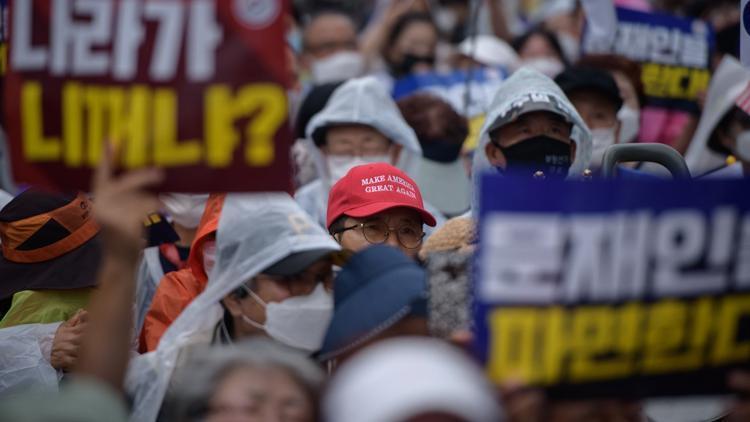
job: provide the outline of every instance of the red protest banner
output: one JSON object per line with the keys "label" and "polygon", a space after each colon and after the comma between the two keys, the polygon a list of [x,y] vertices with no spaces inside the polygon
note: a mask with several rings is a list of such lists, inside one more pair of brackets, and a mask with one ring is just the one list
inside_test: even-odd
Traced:
{"label": "red protest banner", "polygon": [[286,93],[289,78],[286,70],[284,32],[285,0],[10,0],[10,27],[9,64],[5,87],[6,123],[15,182],[62,189],[88,189],[91,171],[100,161],[106,140],[118,145],[117,165],[122,169],[156,166],[166,169],[166,180],[159,190],[185,192],[291,190],[290,147]]}

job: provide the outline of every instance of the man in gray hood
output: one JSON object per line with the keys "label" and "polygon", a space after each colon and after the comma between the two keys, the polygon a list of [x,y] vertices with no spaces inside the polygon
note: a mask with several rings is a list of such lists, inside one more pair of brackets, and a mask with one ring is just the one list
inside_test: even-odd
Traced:
{"label": "man in gray hood", "polygon": [[589,166],[592,144],[591,133],[574,107],[562,91],[549,77],[529,68],[521,68],[500,86],[491,105],[481,132],[473,163],[474,209],[478,209],[479,183],[482,173],[489,171],[531,177],[540,170],[546,178],[579,178]]}
{"label": "man in gray hood", "polygon": [[[309,121],[306,132],[308,147],[315,159],[318,179],[300,188],[295,194],[295,198],[302,208],[324,227],[326,222],[329,189],[351,169],[359,165],[380,162],[393,165],[413,176],[417,171],[422,150],[413,129],[407,124],[395,103],[381,84],[373,76],[350,80],[336,88],[324,108]],[[432,207],[426,205],[431,213],[439,216]],[[443,219],[438,216],[438,225]]]}

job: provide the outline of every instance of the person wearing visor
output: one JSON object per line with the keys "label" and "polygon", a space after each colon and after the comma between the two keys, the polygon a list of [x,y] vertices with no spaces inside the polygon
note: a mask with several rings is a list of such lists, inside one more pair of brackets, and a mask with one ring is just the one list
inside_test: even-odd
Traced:
{"label": "person wearing visor", "polygon": [[329,321],[332,310],[332,302],[330,293],[333,289],[333,277],[331,249],[325,248],[292,254],[273,265],[240,286],[221,301],[225,311],[224,317],[215,330],[214,340],[223,343],[232,343],[237,339],[265,334],[281,343],[308,352],[316,351],[320,344],[322,327]]}
{"label": "person wearing visor", "polygon": [[331,190],[328,203],[327,224],[330,235],[347,251],[357,252],[373,244],[387,244],[399,249],[409,257],[415,258],[425,236],[423,224],[434,227],[437,221],[425,208],[419,188],[416,183],[404,172],[390,165],[382,163],[357,166],[350,170]]}
{"label": "person wearing visor", "polygon": [[587,169],[591,154],[591,134],[585,123],[566,96],[551,79],[532,69],[522,68],[500,86],[488,113],[485,125],[480,133],[479,146],[475,155],[472,172],[476,201],[480,177],[485,171],[493,170],[502,174],[512,174],[525,177],[564,178],[581,177]]}

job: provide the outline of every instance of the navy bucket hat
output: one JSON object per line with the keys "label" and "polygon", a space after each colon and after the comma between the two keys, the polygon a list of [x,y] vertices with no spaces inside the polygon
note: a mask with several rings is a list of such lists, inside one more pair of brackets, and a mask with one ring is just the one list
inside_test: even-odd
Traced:
{"label": "navy bucket hat", "polygon": [[409,315],[426,316],[426,276],[424,270],[412,259],[404,255],[401,251],[387,245],[374,245],[353,256],[336,278],[334,292],[334,313],[318,357],[322,361],[329,360],[377,335]]}

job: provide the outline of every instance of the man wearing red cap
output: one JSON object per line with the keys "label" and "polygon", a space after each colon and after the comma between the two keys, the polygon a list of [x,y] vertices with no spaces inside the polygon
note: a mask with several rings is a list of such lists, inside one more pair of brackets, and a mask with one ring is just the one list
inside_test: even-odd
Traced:
{"label": "man wearing red cap", "polygon": [[342,248],[356,252],[365,248],[371,244],[388,244],[402,250],[406,255],[415,258],[424,238],[423,224],[435,227],[436,221],[432,214],[425,210],[421,193],[417,185],[406,173],[391,165],[383,163],[374,163],[354,167],[332,187],[329,196],[326,224],[330,233]]}

